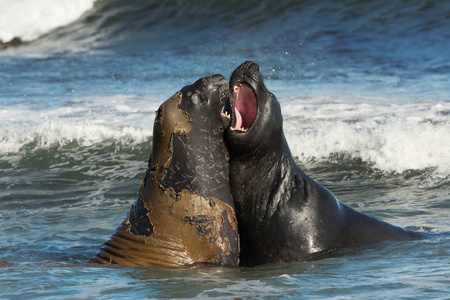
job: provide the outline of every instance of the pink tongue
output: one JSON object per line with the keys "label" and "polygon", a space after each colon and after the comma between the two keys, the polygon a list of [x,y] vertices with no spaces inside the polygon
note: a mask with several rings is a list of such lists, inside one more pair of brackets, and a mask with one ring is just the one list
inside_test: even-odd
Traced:
{"label": "pink tongue", "polygon": [[234,128],[238,130],[242,130],[242,128],[248,129],[251,125],[256,115],[256,111],[257,107],[256,100],[253,90],[249,87],[244,85],[237,87],[236,85],[234,89],[236,99],[235,101],[235,105],[236,123]]}
{"label": "pink tongue", "polygon": [[236,129],[240,130],[242,127],[242,117],[238,109],[235,109],[236,116],[236,120],[235,129]]}

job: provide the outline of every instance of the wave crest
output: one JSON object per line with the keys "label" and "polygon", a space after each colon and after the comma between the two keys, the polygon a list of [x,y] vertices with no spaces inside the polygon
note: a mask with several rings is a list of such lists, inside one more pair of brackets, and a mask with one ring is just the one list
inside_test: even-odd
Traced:
{"label": "wave crest", "polygon": [[[315,104],[310,101],[306,101],[296,108],[288,106],[289,114],[300,115],[294,118],[286,120],[286,135],[294,156],[298,157],[302,161],[312,161],[332,159],[337,154],[342,154],[350,159],[359,159],[375,168],[386,172],[401,173],[410,170],[422,170],[430,168],[441,174],[450,174],[450,123],[447,116],[441,113],[450,110],[450,103],[403,105],[379,105],[375,106],[365,103],[349,105],[337,103],[331,104]],[[408,117],[401,116],[403,109]]]}
{"label": "wave crest", "polygon": [[19,38],[23,41],[28,41],[33,40],[50,31],[56,28],[67,25],[78,19],[85,12],[93,8],[95,0],[39,0],[41,1],[25,0],[20,1],[12,0],[2,0],[0,3],[0,41],[9,42],[15,38]]}

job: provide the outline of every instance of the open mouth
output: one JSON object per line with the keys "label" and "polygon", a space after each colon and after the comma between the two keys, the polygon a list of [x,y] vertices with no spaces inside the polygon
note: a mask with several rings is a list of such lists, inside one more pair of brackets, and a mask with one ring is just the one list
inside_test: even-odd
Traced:
{"label": "open mouth", "polygon": [[[248,131],[252,124],[255,119],[257,112],[257,102],[255,94],[252,88],[246,84],[239,83],[234,85],[231,96],[234,100],[235,124],[231,128],[232,130],[243,131],[243,132]],[[229,102],[224,107],[222,112],[222,116],[230,118],[231,112],[231,108]]]}

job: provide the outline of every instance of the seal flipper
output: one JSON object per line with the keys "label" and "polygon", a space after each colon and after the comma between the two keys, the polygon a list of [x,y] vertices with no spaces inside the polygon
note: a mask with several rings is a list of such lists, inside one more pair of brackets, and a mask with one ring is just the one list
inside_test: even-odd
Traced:
{"label": "seal flipper", "polygon": [[426,236],[421,233],[401,228],[357,211],[350,207],[340,202],[345,215],[341,230],[341,246],[352,247],[371,244],[386,240],[398,241],[402,241],[425,238]]}

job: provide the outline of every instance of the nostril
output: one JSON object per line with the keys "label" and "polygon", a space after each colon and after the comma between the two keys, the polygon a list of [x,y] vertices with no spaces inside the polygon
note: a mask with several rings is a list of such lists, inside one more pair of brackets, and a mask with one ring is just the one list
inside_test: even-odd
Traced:
{"label": "nostril", "polygon": [[259,72],[259,66],[256,62],[250,61],[248,62],[247,63],[247,68],[250,70]]}
{"label": "nostril", "polygon": [[214,75],[213,76],[212,74],[211,79],[213,83],[220,83],[222,81],[226,81],[226,78],[221,74],[216,74]]}

